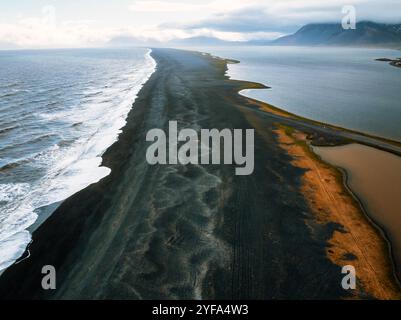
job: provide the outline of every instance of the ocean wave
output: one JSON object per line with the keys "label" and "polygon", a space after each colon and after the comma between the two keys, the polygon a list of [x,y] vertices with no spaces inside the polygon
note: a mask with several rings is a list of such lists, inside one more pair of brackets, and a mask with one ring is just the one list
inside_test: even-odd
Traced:
{"label": "ocean wave", "polygon": [[[0,202],[2,206],[2,210],[0,214],[0,245],[5,241],[17,233],[22,232],[27,228],[34,223],[37,217],[29,197],[30,189],[30,185],[26,183],[10,183],[8,184],[0,184]],[[0,265],[4,262],[0,260]]]}
{"label": "ocean wave", "polygon": [[30,147],[33,144],[39,143],[50,138],[58,137],[56,136],[58,135],[51,133],[47,134],[44,134],[36,137],[32,137],[28,136],[27,139],[18,143],[13,142],[9,142],[9,144],[4,146],[0,148],[0,154],[4,154],[9,151],[12,150],[17,150],[22,147],[29,145]]}
{"label": "ocean wave", "polygon": [[5,163],[7,164],[1,166],[0,168],[0,172],[4,172],[3,173],[16,168],[22,164],[22,162],[18,161],[11,161],[13,162]]}
{"label": "ocean wave", "polygon": [[26,247],[31,241],[31,236],[28,231],[24,230],[25,231],[18,232],[14,234],[8,238],[0,242],[0,272],[10,266],[14,263],[17,257],[21,257],[25,251]]}
{"label": "ocean wave", "polygon": [[0,89],[7,88],[12,88],[17,86],[21,83],[17,82],[12,82],[14,83],[4,84],[5,85],[1,84],[0,87]]}
{"label": "ocean wave", "polygon": [[15,90],[13,91],[1,94],[0,97],[0,99],[4,99],[5,98],[14,96],[21,92],[20,90]]}
{"label": "ocean wave", "polygon": [[85,97],[85,98],[89,98],[98,96],[104,93],[102,92],[104,91],[100,91],[98,90],[94,92],[90,92],[90,91],[84,93]]}
{"label": "ocean wave", "polygon": [[15,126],[10,126],[5,128],[1,128],[0,131],[0,135],[3,134],[7,133],[19,127],[19,125],[13,125]]}

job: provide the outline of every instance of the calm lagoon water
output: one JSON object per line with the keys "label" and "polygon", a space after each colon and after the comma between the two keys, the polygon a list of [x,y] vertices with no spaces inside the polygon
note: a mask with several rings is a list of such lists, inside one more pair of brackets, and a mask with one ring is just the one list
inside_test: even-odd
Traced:
{"label": "calm lagoon water", "polygon": [[340,48],[324,47],[255,47],[198,48],[202,51],[208,52],[221,57],[241,60],[240,64],[229,65],[229,74],[232,78],[263,83],[272,88],[264,90],[246,90],[242,93],[247,96],[264,101],[293,113],[315,120],[367,133],[401,141],[401,68],[396,68],[385,62],[374,61],[378,58],[383,57],[392,58],[401,57],[401,51],[380,49]]}

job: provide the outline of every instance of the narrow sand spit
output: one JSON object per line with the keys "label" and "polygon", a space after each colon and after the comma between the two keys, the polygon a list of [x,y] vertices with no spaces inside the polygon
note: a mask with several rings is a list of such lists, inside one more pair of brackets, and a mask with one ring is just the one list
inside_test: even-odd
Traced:
{"label": "narrow sand spit", "polygon": [[[302,142],[302,135],[291,136],[280,143],[277,139],[277,123],[305,132],[321,144],[339,144],[350,138],[357,139],[395,151],[400,151],[397,146],[306,121],[271,112],[260,103],[237,94],[246,88],[265,88],[261,84],[232,80],[226,76],[227,61],[199,53],[169,49],[154,49],[151,56],[157,61],[157,70],[143,87],[130,112],[117,142],[103,154],[103,164],[112,170],[110,175],[67,199],[33,234],[29,258],[7,269],[0,278],[0,299],[283,299],[398,298],[397,283],[393,277],[387,244],[376,230],[366,221],[351,197],[344,194],[340,184],[334,184],[335,191],[327,191],[327,185],[318,179],[325,169],[334,181],[336,170],[308,159],[305,149],[296,147]],[[170,120],[176,120],[180,128],[255,129],[255,168],[253,175],[237,176],[233,165],[151,165],[146,161],[147,133],[155,128],[167,129]],[[355,263],[360,281],[358,291],[352,293],[341,287],[343,263]],[[43,276],[41,272],[43,265],[53,265],[57,271],[57,290],[43,290],[40,285]]]}

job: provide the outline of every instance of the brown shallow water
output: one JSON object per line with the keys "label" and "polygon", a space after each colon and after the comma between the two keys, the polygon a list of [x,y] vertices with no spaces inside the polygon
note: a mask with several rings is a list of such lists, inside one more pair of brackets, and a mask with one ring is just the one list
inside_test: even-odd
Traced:
{"label": "brown shallow water", "polygon": [[370,147],[358,144],[352,144],[348,145],[335,147],[314,147],[314,151],[326,161],[334,165],[342,168],[346,170],[348,177],[348,185],[359,198],[362,202],[370,217],[381,226],[382,226],[388,235],[392,244],[399,275],[401,264],[401,157]]}

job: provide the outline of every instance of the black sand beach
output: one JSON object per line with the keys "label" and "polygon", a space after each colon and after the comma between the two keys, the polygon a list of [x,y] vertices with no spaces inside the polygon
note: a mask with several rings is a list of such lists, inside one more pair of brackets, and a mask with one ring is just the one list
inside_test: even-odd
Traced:
{"label": "black sand beach", "polygon": [[[263,87],[257,84],[230,80],[225,76],[226,62],[198,53],[166,49],[154,49],[152,55],[158,63],[157,70],[141,91],[127,120],[127,124],[118,140],[103,156],[103,164],[113,170],[109,176],[66,200],[33,235],[33,241],[29,248],[30,257],[8,269],[0,278],[0,299],[309,299],[376,298],[362,286],[355,294],[341,288],[341,266],[332,262],[327,255],[327,242],[335,232],[346,233],[351,231],[336,223],[319,223],[301,191],[302,176],[306,170],[292,164],[292,157],[278,144],[276,131],[278,123],[289,125],[309,134],[314,139],[328,143],[339,143],[348,137],[338,136],[335,130],[261,111],[256,103],[237,94],[240,89]],[[145,158],[147,144],[145,137],[148,130],[155,128],[167,129],[169,120],[177,120],[180,128],[255,129],[255,172],[248,176],[236,176],[233,165],[165,165],[149,166]],[[44,265],[54,265],[57,271],[57,290],[44,291],[41,287],[41,270]],[[390,271],[385,279],[395,284],[388,296],[393,297],[397,289],[396,280]],[[391,266],[387,243],[381,239],[386,265]],[[361,221],[372,228],[361,213]]]}

